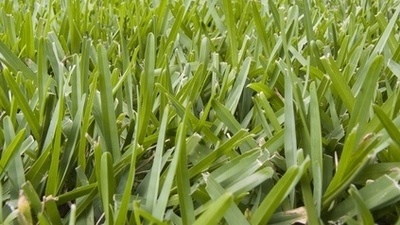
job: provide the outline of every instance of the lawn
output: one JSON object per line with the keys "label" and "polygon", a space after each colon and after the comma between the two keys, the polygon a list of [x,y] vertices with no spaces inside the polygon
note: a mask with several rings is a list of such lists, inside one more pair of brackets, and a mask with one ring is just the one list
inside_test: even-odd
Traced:
{"label": "lawn", "polygon": [[261,0],[170,0],[61,0],[0,0],[0,213],[0,224],[66,224],[70,225],[103,224],[197,224],[263,225],[268,224],[400,224],[400,75],[400,0]]}

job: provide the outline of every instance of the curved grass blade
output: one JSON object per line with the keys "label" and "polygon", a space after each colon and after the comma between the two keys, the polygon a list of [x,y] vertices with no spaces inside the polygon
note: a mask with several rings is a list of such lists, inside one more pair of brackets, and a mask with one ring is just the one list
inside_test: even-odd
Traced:
{"label": "curved grass blade", "polygon": [[400,138],[400,133],[399,129],[390,119],[387,115],[382,109],[382,108],[376,105],[373,105],[373,107],[374,111],[391,138],[397,145],[399,148],[400,146],[400,141],[399,136]]}
{"label": "curved grass blade", "polygon": [[[40,128],[39,120],[36,116],[30,107],[30,106],[25,96],[17,83],[10,73],[4,73],[4,76],[11,91],[13,93],[17,103],[21,109],[24,114],[25,118],[34,137],[40,142],[41,138],[40,133],[41,135]],[[20,76],[21,72],[19,72],[16,76]]]}
{"label": "curved grass blade", "polygon": [[276,184],[260,204],[254,213],[251,219],[251,223],[255,225],[267,224],[272,215],[279,206],[282,201],[286,198],[296,185],[309,165],[309,158],[306,158],[303,163],[299,166],[295,165],[288,169],[285,174],[280,178]]}
{"label": "curved grass blade", "polygon": [[220,221],[233,202],[233,198],[232,193],[227,192],[218,198],[216,201],[209,205],[205,212],[204,211],[197,220],[193,223],[191,224],[196,225],[203,225],[205,224],[210,225],[219,224]]}
{"label": "curved grass blade", "polygon": [[[206,186],[206,190],[210,196],[213,200],[216,200],[226,192],[226,190],[215,180],[213,175],[207,174],[203,174],[203,179],[205,180]],[[250,224],[244,216],[242,212],[240,210],[235,204],[231,204],[225,215],[225,220],[226,220],[228,224],[237,224],[246,225]]]}
{"label": "curved grass blade", "polygon": [[33,71],[26,66],[4,43],[0,40],[0,60],[12,71],[16,74],[17,74],[20,70],[25,77],[25,78],[33,81],[36,82],[36,76]]}
{"label": "curved grass blade", "polygon": [[8,167],[13,160],[16,155],[17,155],[21,145],[22,145],[24,136],[25,136],[26,131],[25,129],[21,129],[13,138],[13,139],[8,145],[2,152],[1,158],[0,161],[0,175],[2,176],[4,172]]}
{"label": "curved grass blade", "polygon": [[355,104],[355,100],[352,93],[350,88],[346,82],[346,81],[340,71],[336,63],[332,58],[333,57],[322,57],[321,61],[327,73],[332,81],[333,90],[337,93],[341,99],[343,103],[349,112],[352,113]]}
{"label": "curved grass blade", "polygon": [[357,137],[357,142],[361,139],[364,134],[362,131],[364,130],[370,116],[368,112],[370,109],[375,91],[377,87],[377,82],[380,76],[380,73],[383,67],[383,56],[377,56],[372,62],[369,66],[368,73],[364,81],[360,91],[357,96],[356,101],[355,99],[354,109],[358,109],[352,112],[351,116],[347,130],[350,131],[356,126],[359,126],[359,131]]}
{"label": "curved grass blade", "polygon": [[[399,179],[399,175],[395,173],[394,178],[387,175],[384,175],[373,182],[358,190],[360,197],[362,198],[365,205],[369,210],[380,209],[400,200],[400,189],[397,183]],[[336,220],[340,218],[345,215],[352,216],[357,215],[357,210],[355,207],[354,199],[351,198],[347,198],[335,207],[329,213],[327,219]]]}
{"label": "curved grass blade", "polygon": [[361,220],[361,223],[367,225],[374,225],[374,219],[371,213],[367,207],[365,203],[360,194],[354,185],[351,185],[349,190],[350,196],[352,196],[357,209],[359,215]]}

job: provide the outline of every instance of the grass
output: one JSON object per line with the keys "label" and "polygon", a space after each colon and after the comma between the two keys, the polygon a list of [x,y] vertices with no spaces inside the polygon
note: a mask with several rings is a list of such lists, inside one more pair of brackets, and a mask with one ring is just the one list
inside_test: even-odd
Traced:
{"label": "grass", "polygon": [[400,175],[400,89],[399,0],[345,1],[279,0],[257,1],[228,0],[128,1],[106,0],[27,1],[5,0],[0,2],[0,204],[0,224],[292,224],[399,224]]}

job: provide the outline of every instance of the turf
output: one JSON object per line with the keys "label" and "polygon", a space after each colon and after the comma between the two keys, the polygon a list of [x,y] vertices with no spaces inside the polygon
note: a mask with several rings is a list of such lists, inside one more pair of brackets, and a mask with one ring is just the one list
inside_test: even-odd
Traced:
{"label": "turf", "polygon": [[400,2],[396,0],[319,1],[309,0],[286,1],[202,0],[150,1],[96,0],[33,1],[1,0],[0,5],[0,187],[0,224],[264,224],[400,224],[400,171],[400,44]]}

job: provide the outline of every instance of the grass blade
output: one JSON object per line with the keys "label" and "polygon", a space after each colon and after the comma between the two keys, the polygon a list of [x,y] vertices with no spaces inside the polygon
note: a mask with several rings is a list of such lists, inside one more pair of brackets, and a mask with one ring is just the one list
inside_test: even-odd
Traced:
{"label": "grass blade", "polygon": [[[358,95],[354,106],[357,110],[352,113],[351,116],[348,127],[348,131],[352,130],[356,125],[359,126],[359,130],[363,130],[367,123],[369,118],[369,113],[367,113],[370,109],[372,102],[374,94],[374,90],[376,89],[378,79],[383,66],[383,56],[377,56],[373,61],[369,67],[368,74],[370,76],[367,76]],[[362,132],[359,132],[357,140],[361,139]]]}
{"label": "grass blade", "polygon": [[360,194],[354,185],[353,184],[350,188],[349,192],[352,197],[353,197],[354,201],[355,204],[361,218],[361,220],[362,224],[371,225],[375,224],[374,221],[374,219],[371,213],[368,209]]}
{"label": "grass blade", "polygon": [[115,193],[114,186],[115,186],[113,177],[114,179],[112,168],[112,157],[110,153],[106,152],[102,154],[101,159],[101,166],[99,180],[99,186],[101,195],[101,199],[103,207],[103,209],[105,213],[105,224],[113,224],[113,214],[111,210],[111,208],[113,204],[113,193]]}
{"label": "grass blade", "polygon": [[36,76],[33,71],[28,68],[6,45],[5,43],[0,40],[0,58],[3,63],[12,71],[16,74],[17,74],[20,70],[25,77],[25,78],[34,81],[36,81]]}
{"label": "grass blade", "polygon": [[104,150],[112,153],[112,155],[115,160],[120,158],[119,142],[118,133],[116,125],[116,117],[115,115],[113,98],[112,94],[111,77],[110,71],[108,66],[109,64],[107,57],[106,51],[103,45],[99,44],[97,47],[97,51],[99,70],[99,88],[101,92],[100,96],[101,98],[102,127],[102,131],[106,145]]}
{"label": "grass blade", "polygon": [[[150,179],[147,192],[146,203],[146,208],[154,213],[157,203],[157,197],[159,192],[160,180],[162,160],[162,156],[164,148],[165,139],[165,135],[167,127],[169,109],[168,105],[164,110],[164,111],[159,131],[158,136],[157,145],[155,153],[154,160],[151,170],[150,175]],[[164,218],[157,217],[159,215],[156,215],[157,219],[161,220]]]}
{"label": "grass blade", "polygon": [[[205,180],[206,184],[206,189],[211,198],[215,201],[222,196],[225,192],[224,188],[216,181],[212,175],[207,174],[203,174],[203,179]],[[243,214],[240,210],[236,205],[232,204],[226,212],[225,216],[225,220],[226,220],[228,224],[241,224],[245,225],[250,224],[246,219]]]}
{"label": "grass blade", "polygon": [[216,224],[214,225],[219,224],[220,219],[221,219],[232,203],[233,202],[233,198],[231,193],[227,192],[221,196],[207,208],[205,212],[192,224],[194,225],[198,225],[207,224],[211,225]]}
{"label": "grass blade", "polygon": [[307,159],[299,166],[293,166],[287,170],[285,174],[282,177],[263,200],[254,213],[251,219],[251,224],[267,224],[272,215],[283,200],[285,198],[286,198],[293,189],[300,179],[307,168],[309,163],[309,159]]}
{"label": "grass blade", "polygon": [[[25,96],[21,90],[19,86],[13,77],[8,73],[4,73],[4,76],[10,89],[14,95],[18,104],[25,116],[26,121],[29,125],[30,130],[32,131],[33,135],[36,139],[40,141],[41,140],[40,131],[40,126],[38,118],[36,116],[30,107],[30,106]],[[19,76],[21,75],[17,75],[17,77]]]}
{"label": "grass blade", "polygon": [[186,168],[187,168],[186,139],[187,126],[188,120],[186,114],[188,114],[188,109],[182,122],[178,129],[177,136],[177,141],[176,145],[175,154],[179,155],[178,159],[176,177],[177,186],[180,206],[180,210],[183,224],[193,224],[195,219],[194,212],[194,208],[193,203],[191,197],[190,188],[189,173]]}
{"label": "grass blade", "polygon": [[311,83],[310,88],[310,103],[309,107],[310,117],[310,140],[311,150],[310,148],[311,153],[310,157],[312,173],[313,179],[314,201],[318,210],[318,215],[320,215],[322,193],[322,189],[323,163],[322,155],[323,155],[321,131],[321,125],[319,109],[319,104],[317,95],[316,90],[315,83]]}

